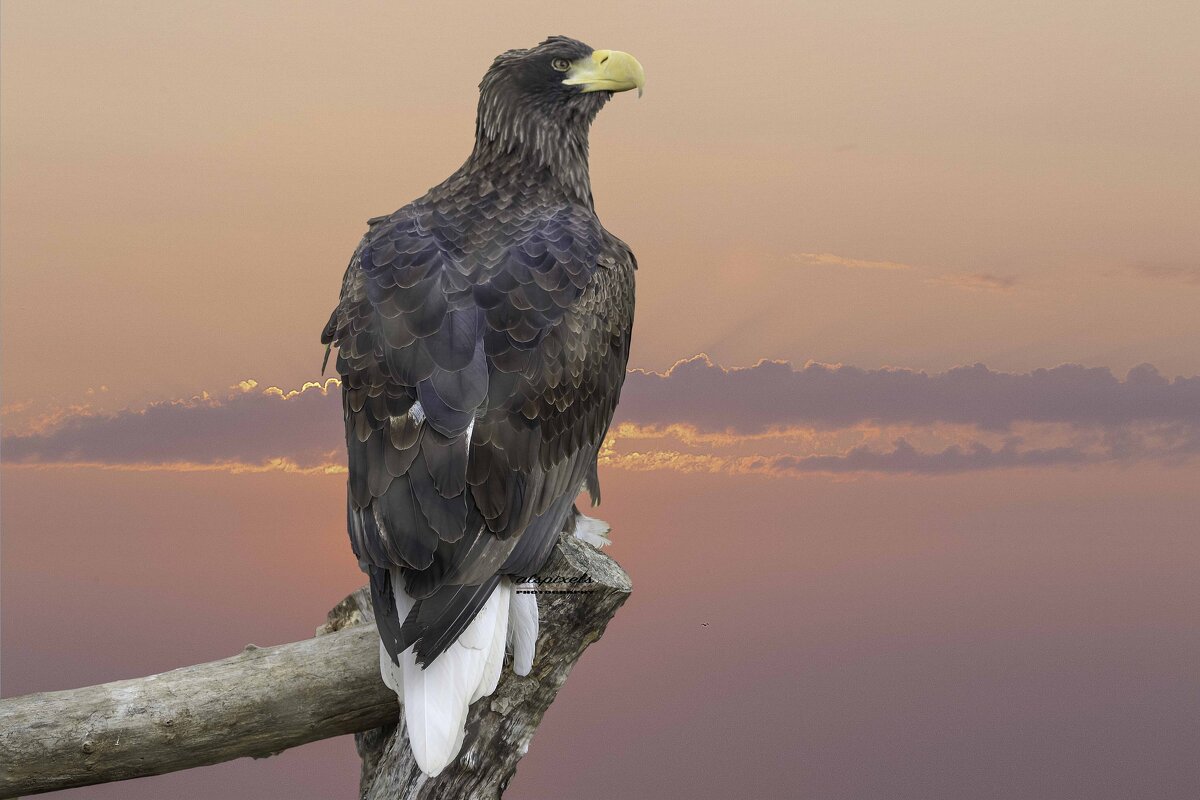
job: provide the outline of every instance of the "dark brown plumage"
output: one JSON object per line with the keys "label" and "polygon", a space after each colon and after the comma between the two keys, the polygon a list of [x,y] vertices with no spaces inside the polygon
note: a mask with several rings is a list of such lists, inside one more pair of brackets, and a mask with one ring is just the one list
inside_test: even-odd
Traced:
{"label": "dark brown plumage", "polygon": [[[612,93],[564,85],[558,64],[591,58],[591,47],[556,36],[531,50],[511,51],[497,58],[481,85],[476,147],[464,165],[444,182],[391,215],[371,220],[343,278],[340,298],[321,340],[338,349],[336,368],[342,379],[349,468],[348,527],[354,552],[371,579],[381,637],[393,661],[412,644],[420,664],[430,664],[466,628],[503,576],[536,574],[572,513],[574,499],[585,483],[598,500],[595,460],[618,401],[627,363],[634,306],[634,258],[628,246],[603,228],[594,212],[587,166],[588,126]],[[406,619],[398,619],[394,593],[402,590],[417,601]]]}

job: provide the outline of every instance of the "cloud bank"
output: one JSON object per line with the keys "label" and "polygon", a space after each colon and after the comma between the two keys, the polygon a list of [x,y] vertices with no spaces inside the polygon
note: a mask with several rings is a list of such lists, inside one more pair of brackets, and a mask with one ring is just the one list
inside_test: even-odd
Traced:
{"label": "cloud bank", "polygon": [[259,465],[274,462],[286,462],[308,468],[341,462],[344,450],[340,389],[336,379],[321,383],[309,383],[297,391],[285,392],[277,388],[259,389],[253,381],[243,382],[233,394],[219,399],[205,395],[195,398],[154,403],[142,409],[131,409],[112,414],[96,414],[83,411],[60,416],[48,429],[6,436],[0,441],[0,456],[4,463],[78,463],[112,465],[188,464],[193,465]]}
{"label": "cloud bank", "polygon": [[[1122,380],[1107,369],[1067,365],[1024,373],[997,372],[979,364],[931,374],[907,369],[870,369],[811,363],[798,368],[786,362],[763,361],[751,367],[726,369],[701,356],[680,361],[663,373],[633,370],[628,375],[617,419],[601,458],[609,466],[631,470],[672,469],[681,471],[794,476],[817,473],[887,473],[932,475],[1005,468],[1032,468],[1150,460],[1177,464],[1200,456],[1200,377],[1165,377],[1149,364],[1133,368]],[[340,400],[336,379],[288,392],[244,381],[223,399],[206,395],[107,414],[78,410],[62,414],[44,428],[4,435],[0,447],[5,465],[85,464],[128,469],[276,469],[336,471],[344,465]]]}
{"label": "cloud bank", "polygon": [[789,425],[835,428],[863,422],[925,424],[941,422],[974,425],[984,429],[1005,430],[1017,422],[1055,422],[1076,425],[1118,425],[1139,422],[1171,422],[1200,425],[1200,377],[1167,379],[1149,364],[1137,366],[1121,381],[1109,369],[1066,365],[1024,373],[997,372],[979,364],[933,374],[905,369],[865,369],[810,363],[799,369],[784,361],[762,361],[752,367],[724,369],[702,355],[679,362],[665,373],[631,371],[622,398],[623,419],[650,424],[690,423],[702,429],[750,432]]}

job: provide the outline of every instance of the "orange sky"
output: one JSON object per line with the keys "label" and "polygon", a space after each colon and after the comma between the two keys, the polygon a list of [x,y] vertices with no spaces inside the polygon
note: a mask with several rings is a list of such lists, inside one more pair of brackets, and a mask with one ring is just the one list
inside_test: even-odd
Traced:
{"label": "orange sky", "polygon": [[[641,262],[635,365],[660,369],[700,350],[729,365],[767,357],[937,369],[977,361],[1006,370],[1076,361],[1122,370],[1148,360],[1170,374],[1200,373],[1200,80],[1200,9],[1188,0],[1152,4],[899,2],[821,3],[507,3],[500,14],[461,4],[125,3],[17,2],[3,5],[0,130],[5,401],[75,401],[88,386],[108,385],[116,404],[218,389],[243,376],[288,386],[313,377],[320,354],[316,338],[336,295],[341,273],[367,217],[396,209],[455,169],[470,149],[477,82],[493,54],[560,31],[639,55],[650,78],[645,98],[619,97],[601,115],[593,134],[593,173],[598,207],[607,225],[633,245]],[[884,271],[807,261],[803,253],[911,267]],[[978,288],[977,274],[1014,280],[1009,288]]]}
{"label": "orange sky", "polygon": [[[1135,4],[1058,3],[868,2],[347,3],[3,0],[0,10],[0,388],[3,394],[3,690],[5,695],[130,677],[309,635],[327,608],[361,581],[345,538],[336,409],[317,389],[283,402],[266,388],[296,389],[318,377],[322,328],[365,219],[398,208],[454,170],[470,150],[477,82],[495,53],[561,33],[637,55],[649,76],[645,97],[617,96],[592,129],[592,179],[602,221],[635,248],[640,264],[633,367],[671,374],[632,377],[602,474],[615,555],[635,577],[635,595],[553,707],[509,794],[518,797],[782,796],[913,799],[1180,796],[1200,783],[1196,767],[1197,561],[1200,308],[1200,6],[1191,0]],[[62,797],[334,796],[354,784],[353,748],[342,740],[259,761],[68,793]],[[734,372],[768,358],[791,362]]]}

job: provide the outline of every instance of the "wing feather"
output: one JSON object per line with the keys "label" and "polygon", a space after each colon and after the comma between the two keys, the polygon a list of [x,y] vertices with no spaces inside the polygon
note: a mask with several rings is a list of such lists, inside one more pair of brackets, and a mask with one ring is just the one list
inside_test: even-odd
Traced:
{"label": "wing feather", "polygon": [[395,603],[378,597],[384,645],[394,661],[411,645],[415,661],[429,665],[465,632],[504,574],[532,574],[549,553],[583,484],[594,483],[596,455],[618,399],[625,372],[633,307],[633,259],[626,246],[603,230],[591,210],[577,206],[519,206],[511,200],[505,214],[479,217],[477,204],[420,202],[373,222],[346,270],[340,301],[321,338],[338,349],[336,365],[342,380],[349,469],[348,528],[355,554],[373,576],[388,575],[386,592],[403,591],[415,600],[405,620],[396,619]]}

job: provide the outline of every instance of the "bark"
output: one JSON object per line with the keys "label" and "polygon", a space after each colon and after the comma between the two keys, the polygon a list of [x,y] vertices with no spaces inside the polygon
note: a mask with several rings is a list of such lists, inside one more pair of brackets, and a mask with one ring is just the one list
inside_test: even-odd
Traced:
{"label": "bark", "polygon": [[631,590],[627,575],[612,560],[572,538],[563,537],[543,575],[571,577],[588,583],[541,585],[541,590],[572,593],[540,594],[542,632],[532,674],[520,679],[507,671],[496,693],[475,703],[461,757],[436,779],[425,779],[413,763],[399,719],[398,699],[379,679],[377,637],[365,589],[360,589],[337,606],[313,639],[271,647],[249,646],[238,656],[137,679],[0,700],[0,797],[12,797],[158,774],[245,757],[264,757],[313,740],[366,731],[355,738],[363,759],[363,798],[499,797],[537,725],[580,653],[597,637]]}

